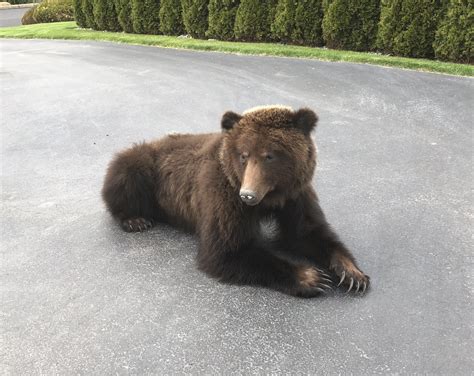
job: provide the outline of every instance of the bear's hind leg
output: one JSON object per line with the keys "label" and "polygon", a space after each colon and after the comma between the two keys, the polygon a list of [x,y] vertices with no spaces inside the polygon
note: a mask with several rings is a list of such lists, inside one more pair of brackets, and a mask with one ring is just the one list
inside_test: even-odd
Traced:
{"label": "bear's hind leg", "polygon": [[108,168],[102,192],[102,196],[108,209],[115,218],[119,220],[122,228],[128,232],[133,232],[144,231],[152,227],[156,219],[158,219],[158,209],[155,196],[156,186],[156,179],[154,171],[154,161],[151,147],[146,144],[141,144],[133,147],[121,153],[113,160]]}

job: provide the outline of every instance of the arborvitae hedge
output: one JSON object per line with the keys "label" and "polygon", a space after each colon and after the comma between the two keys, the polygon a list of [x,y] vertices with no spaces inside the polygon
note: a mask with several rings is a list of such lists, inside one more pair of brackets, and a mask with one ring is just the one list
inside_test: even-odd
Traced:
{"label": "arborvitae hedge", "polygon": [[323,34],[326,44],[329,48],[355,50],[358,51],[371,51],[375,46],[380,8],[380,0],[334,0],[329,5],[326,10],[323,21]]}
{"label": "arborvitae hedge", "polygon": [[209,0],[182,0],[182,14],[184,26],[187,34],[188,34],[195,38],[204,38],[206,34],[208,27],[208,12]]}
{"label": "arborvitae hedge", "polygon": [[401,17],[403,0],[381,0],[381,11],[379,24],[376,44],[378,48],[385,52],[393,51],[395,36],[399,34],[401,30],[401,22],[399,22]]}
{"label": "arborvitae hedge", "polygon": [[[376,47],[382,52],[411,57],[426,57],[474,64],[474,0],[264,0],[161,0],[117,0],[67,0],[69,5],[73,4],[75,18],[79,27],[113,31],[122,30],[135,33],[177,35],[185,32],[196,38],[215,38],[221,40],[265,41],[276,40],[291,43],[314,46],[323,45],[323,39],[329,48],[369,51]],[[45,9],[42,15],[43,19],[50,20],[49,9]],[[56,0],[45,0],[39,8],[44,9],[47,2],[56,4]],[[67,17],[73,17],[65,11],[60,11]]]}
{"label": "arborvitae hedge", "polygon": [[377,42],[379,48],[386,53],[391,53],[404,56],[419,57],[434,57],[433,45],[436,31],[440,18],[445,12],[447,0],[383,0],[382,5],[382,9]]}
{"label": "arborvitae hedge", "polygon": [[132,19],[133,29],[135,33],[144,34],[160,34],[160,21],[159,17],[160,5],[160,0],[131,0],[132,4]]}
{"label": "arborvitae hedge", "polygon": [[76,23],[79,27],[84,28],[86,27],[86,19],[84,14],[82,10],[82,0],[74,0],[73,4],[74,6],[74,16]]}
{"label": "arborvitae hedge", "polygon": [[94,18],[97,30],[119,31],[121,28],[118,20],[114,2],[110,0],[94,0],[93,9]]}
{"label": "arborvitae hedge", "polygon": [[290,42],[294,30],[295,24],[296,0],[278,0],[275,12],[275,16],[273,21],[271,24],[271,32],[274,40],[279,40],[285,42]]}
{"label": "arborvitae hedge", "polygon": [[331,3],[332,3],[333,0],[322,0],[322,4],[323,10],[325,13],[326,11]]}
{"label": "arborvitae hedge", "polygon": [[269,41],[273,41],[275,39],[274,38],[271,31],[271,25],[272,25],[274,21],[276,16],[277,4],[279,0],[266,0],[265,3],[267,7],[267,29],[266,33],[267,35],[265,39]]}
{"label": "arborvitae hedge", "polygon": [[96,27],[93,10],[93,4],[94,0],[82,0],[82,12],[85,18],[85,27],[90,28],[96,28]]}
{"label": "arborvitae hedge", "polygon": [[435,37],[434,48],[435,56],[440,59],[445,60],[449,60],[473,64],[474,62],[474,0],[451,0],[446,15],[440,24]]}
{"label": "arborvitae hedge", "polygon": [[323,11],[323,0],[299,0],[295,12],[295,16],[294,27],[292,35],[292,40],[294,43],[315,46],[319,46],[323,45],[322,26],[322,22],[324,14]]}
{"label": "arborvitae hedge", "polygon": [[239,6],[239,0],[210,0],[209,5],[208,25],[207,37],[223,40],[232,40],[234,37],[234,26],[237,10]]}
{"label": "arborvitae hedge", "polygon": [[237,11],[235,22],[234,31],[236,39],[247,41],[262,41],[270,39],[271,36],[270,27],[274,17],[276,8],[276,0],[268,0],[264,1],[256,0],[242,0]]}
{"label": "arborvitae hedge", "polygon": [[115,0],[115,4],[118,21],[121,27],[121,29],[127,33],[133,33],[133,27],[131,11],[132,9],[130,0]]}
{"label": "arborvitae hedge", "polygon": [[181,35],[184,31],[184,27],[182,19],[182,15],[181,0],[161,0],[159,15],[160,23],[160,29],[163,34],[168,35]]}

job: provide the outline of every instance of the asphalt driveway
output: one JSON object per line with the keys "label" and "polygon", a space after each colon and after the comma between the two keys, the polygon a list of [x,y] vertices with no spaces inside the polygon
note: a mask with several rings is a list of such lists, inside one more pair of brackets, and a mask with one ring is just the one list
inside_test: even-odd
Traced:
{"label": "asphalt driveway", "polygon": [[[474,368],[472,294],[474,286],[472,256],[473,121],[474,83],[473,79],[363,65],[280,58],[242,56],[87,42],[1,40],[1,221],[0,306],[1,328],[0,369],[7,374],[352,374],[360,375],[390,373],[411,374],[468,375]],[[263,289],[221,285],[195,269],[196,239],[164,225],[148,233],[126,234],[107,215],[99,195],[105,169],[114,152],[136,142],[174,132],[218,132],[220,117],[225,110],[241,111],[256,105],[277,103],[313,107],[321,117],[315,136],[319,146],[319,165],[315,183],[326,215],[372,279],[374,288],[362,299],[337,293],[322,299],[301,300]]]}
{"label": "asphalt driveway", "polygon": [[21,20],[25,12],[28,11],[29,7],[22,7],[22,8],[0,9],[0,27],[6,27],[17,26],[21,25]]}

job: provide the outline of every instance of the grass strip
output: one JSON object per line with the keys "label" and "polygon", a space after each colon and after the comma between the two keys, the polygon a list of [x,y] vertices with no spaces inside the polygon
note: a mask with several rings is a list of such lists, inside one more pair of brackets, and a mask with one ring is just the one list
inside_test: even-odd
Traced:
{"label": "grass strip", "polygon": [[257,43],[229,42],[213,40],[204,40],[157,35],[150,35],[130,34],[118,32],[104,32],[77,28],[75,22],[60,22],[56,23],[38,24],[4,28],[0,28],[0,38],[43,39],[81,40],[96,41],[106,41],[130,44],[205,51],[211,51],[254,55],[277,56],[314,59],[326,61],[332,61],[362,63],[392,67],[464,76],[474,76],[474,65],[451,63],[425,59],[408,58],[384,55],[373,53],[346,51],[271,43]]}

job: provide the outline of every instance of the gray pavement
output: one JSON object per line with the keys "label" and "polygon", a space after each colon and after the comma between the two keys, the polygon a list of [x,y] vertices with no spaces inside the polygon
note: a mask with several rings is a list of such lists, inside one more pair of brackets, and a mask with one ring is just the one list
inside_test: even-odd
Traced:
{"label": "gray pavement", "polygon": [[29,9],[31,8],[23,8],[0,9],[0,27],[4,27],[17,26],[22,24],[21,20],[24,14]]}
{"label": "gray pavement", "polygon": [[[87,42],[1,40],[1,228],[0,303],[1,325],[0,368],[3,374],[357,374],[404,374],[469,375],[473,368],[472,261],[473,115],[474,83],[473,79],[363,65],[280,58],[242,56]],[[221,285],[195,269],[196,239],[164,225],[146,233],[126,234],[107,215],[99,194],[106,165],[115,152],[135,142],[174,132],[218,132],[220,116],[226,110],[242,111],[255,105],[277,103],[313,107],[321,117],[315,136],[319,147],[319,165],[315,183],[327,216],[357,258],[364,271],[372,277],[373,288],[364,299],[337,294],[321,299],[301,300],[263,289]]]}

